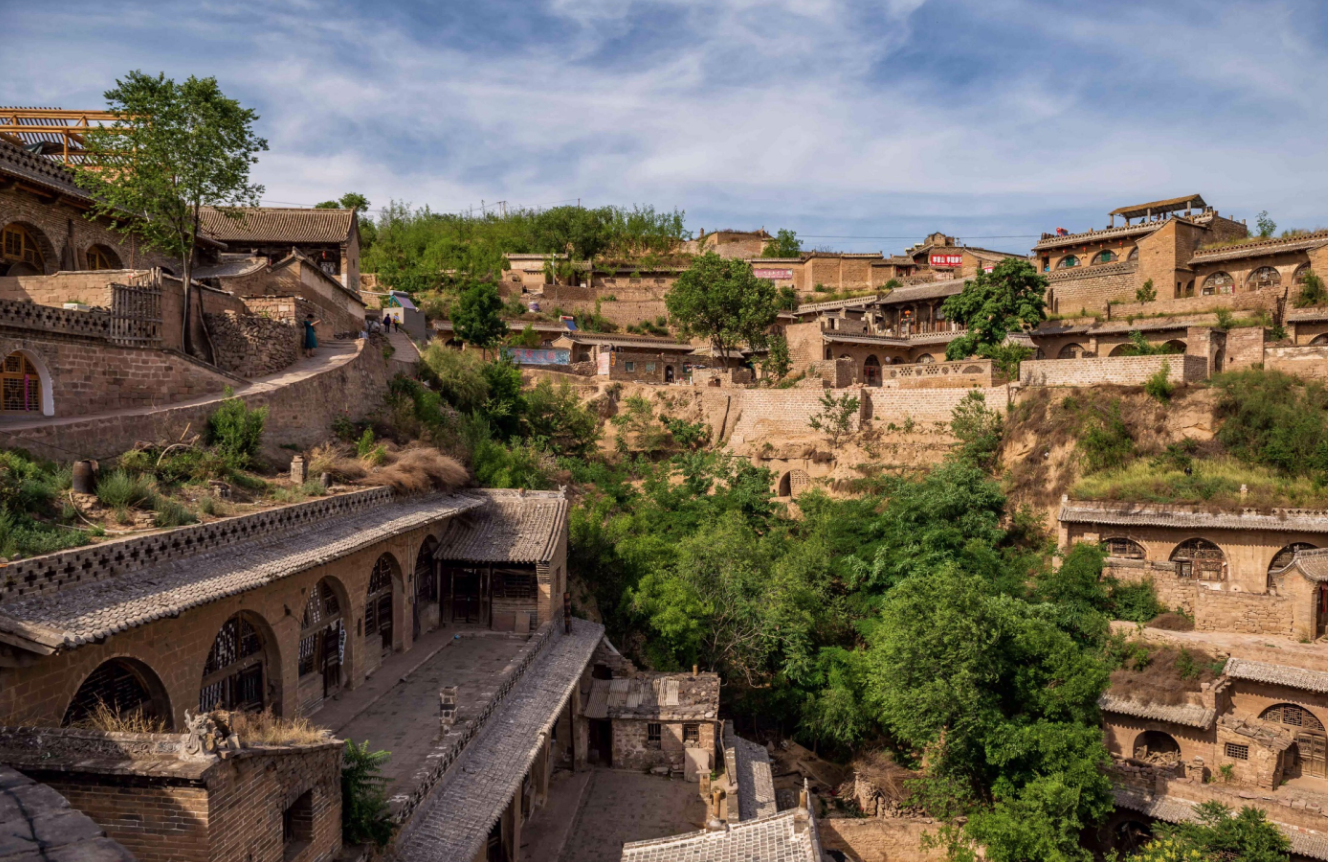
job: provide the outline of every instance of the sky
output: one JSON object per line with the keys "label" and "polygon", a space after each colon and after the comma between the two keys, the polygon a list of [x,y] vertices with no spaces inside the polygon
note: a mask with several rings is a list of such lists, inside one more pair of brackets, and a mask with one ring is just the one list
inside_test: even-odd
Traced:
{"label": "sky", "polygon": [[643,204],[685,211],[689,230],[793,228],[809,248],[897,252],[937,229],[975,246],[1026,253],[1042,231],[1101,227],[1116,206],[1198,193],[1225,215],[1250,221],[1263,209],[1283,228],[1328,226],[1328,103],[1319,90],[1328,73],[1328,4],[1317,2],[944,0],[709,0],[468,0],[464,2],[339,2],[335,0],[47,3],[0,0],[5,28],[0,105],[101,109],[104,91],[131,68],[178,78],[216,76],[224,92],[260,113],[257,129],[270,143],[254,172],[269,205],[309,205],[356,190],[380,207],[392,199],[451,213],[491,206]]}

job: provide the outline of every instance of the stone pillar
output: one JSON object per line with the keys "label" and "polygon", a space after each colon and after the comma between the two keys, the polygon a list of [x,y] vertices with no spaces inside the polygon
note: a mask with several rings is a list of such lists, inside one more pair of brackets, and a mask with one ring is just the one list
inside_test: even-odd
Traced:
{"label": "stone pillar", "polygon": [[301,485],[305,483],[308,479],[308,469],[307,464],[301,455],[297,454],[293,458],[290,465],[290,479],[294,484]]}
{"label": "stone pillar", "polygon": [[439,691],[440,707],[440,729],[444,734],[455,724],[457,713],[457,700],[458,686],[443,686]]}

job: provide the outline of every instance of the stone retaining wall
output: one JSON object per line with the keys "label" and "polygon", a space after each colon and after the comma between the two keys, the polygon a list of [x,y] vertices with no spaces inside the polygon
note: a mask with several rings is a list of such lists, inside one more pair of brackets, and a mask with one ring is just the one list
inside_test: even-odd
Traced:
{"label": "stone retaining wall", "polygon": [[256,315],[238,315],[233,313],[205,314],[220,369],[251,379],[276,373],[292,365],[298,358],[298,349],[301,333],[294,323]]}
{"label": "stone retaining wall", "polygon": [[924,835],[936,836],[941,825],[935,821],[924,818],[838,818],[822,818],[817,821],[821,843],[826,850],[838,850],[861,862],[934,862],[945,859],[946,854],[943,848],[924,849],[921,842]]}
{"label": "stone retaining wall", "polygon": [[1141,386],[1165,366],[1168,371],[1168,380],[1177,385],[1200,381],[1207,378],[1207,362],[1204,357],[1180,354],[1166,355],[1119,357],[1092,357],[1076,359],[1026,360],[1020,364],[1020,384],[1027,387],[1038,386],[1088,386],[1111,385]]}
{"label": "stone retaining wall", "polygon": [[1306,345],[1304,346],[1267,347],[1264,352],[1263,362],[1266,369],[1279,371],[1308,379],[1328,379],[1328,345]]}

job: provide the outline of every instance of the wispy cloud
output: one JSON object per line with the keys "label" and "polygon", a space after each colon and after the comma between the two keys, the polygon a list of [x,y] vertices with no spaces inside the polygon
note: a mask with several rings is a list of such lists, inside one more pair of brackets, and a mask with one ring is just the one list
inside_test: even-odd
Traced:
{"label": "wispy cloud", "polygon": [[[1327,111],[1315,88],[1325,73],[1325,12],[1314,2],[1069,4],[1031,0],[733,0],[701,4],[679,0],[597,0],[375,5],[307,0],[301,3],[139,4],[123,9],[82,2],[11,9],[0,103],[95,106],[116,75],[132,68],[219,77],[225,90],[258,109],[272,148],[257,169],[272,201],[312,203],[354,188],[381,204],[394,197],[447,210],[498,200],[530,205],[580,198],[589,204],[643,202],[686,208],[691,226],[788,226],[813,235],[894,237],[940,228],[978,239],[1101,222],[1104,210],[1132,199],[1198,191],[1238,217],[1266,208],[1284,223],[1320,223],[1328,176],[1319,167]],[[846,248],[898,248],[902,241],[825,240]],[[980,241],[997,248],[1028,248],[1025,238]]]}

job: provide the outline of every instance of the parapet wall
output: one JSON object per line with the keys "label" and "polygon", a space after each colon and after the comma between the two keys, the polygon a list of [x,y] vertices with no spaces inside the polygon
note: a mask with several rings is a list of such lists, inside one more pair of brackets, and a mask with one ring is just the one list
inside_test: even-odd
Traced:
{"label": "parapet wall", "polygon": [[1265,347],[1263,361],[1266,369],[1279,371],[1308,379],[1328,379],[1328,345],[1307,345],[1303,346]]}
{"label": "parapet wall", "polygon": [[979,359],[955,362],[940,362],[882,366],[883,387],[890,388],[912,389],[927,388],[990,387],[995,384],[992,360]]}
{"label": "parapet wall", "polygon": [[1166,366],[1169,382],[1178,385],[1204,380],[1207,376],[1207,362],[1204,357],[1181,354],[1165,355],[1122,357],[1087,357],[1078,359],[1026,360],[1020,364],[1020,384],[1027,387],[1038,386],[1075,386],[1116,385],[1141,386]]}
{"label": "parapet wall", "polygon": [[1174,563],[1108,557],[1103,575],[1113,576],[1123,581],[1152,583],[1159,602],[1168,609],[1181,611],[1193,617],[1196,630],[1202,631],[1289,636],[1294,634],[1294,601],[1288,596],[1210,589],[1195,579],[1178,577]]}

